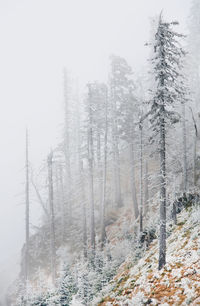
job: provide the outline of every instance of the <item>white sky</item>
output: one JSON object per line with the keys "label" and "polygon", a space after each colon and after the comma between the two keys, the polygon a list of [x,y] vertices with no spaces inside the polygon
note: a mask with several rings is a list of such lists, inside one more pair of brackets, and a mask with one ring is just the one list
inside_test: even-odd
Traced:
{"label": "white sky", "polygon": [[[24,238],[24,207],[23,203],[24,161],[24,138],[26,125],[28,125],[31,136],[31,161],[37,167],[45,157],[50,147],[55,145],[58,140],[62,121],[62,83],[62,71],[64,66],[68,67],[75,75],[79,76],[82,83],[95,79],[106,80],[108,57],[112,53],[125,57],[134,68],[138,69],[145,64],[148,51],[144,44],[148,41],[150,29],[150,19],[164,9],[164,15],[171,20],[175,18],[180,22],[184,31],[191,0],[0,0],[0,141],[1,145],[0,156],[0,240],[1,244],[0,259],[0,265],[11,258],[21,248]],[[36,211],[36,207],[32,207],[32,212]]]}

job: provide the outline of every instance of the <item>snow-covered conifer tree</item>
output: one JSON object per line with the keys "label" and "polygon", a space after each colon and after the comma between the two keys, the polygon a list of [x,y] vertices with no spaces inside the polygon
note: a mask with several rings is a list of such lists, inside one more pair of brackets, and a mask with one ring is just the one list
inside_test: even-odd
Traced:
{"label": "snow-covered conifer tree", "polygon": [[159,250],[159,270],[166,264],[166,133],[169,125],[177,121],[177,115],[173,110],[173,106],[176,101],[179,100],[182,95],[182,88],[180,85],[180,79],[181,75],[180,71],[181,67],[181,57],[185,54],[180,45],[179,39],[183,36],[173,31],[172,27],[178,23],[176,22],[165,22],[161,14],[159,19],[157,31],[155,37],[154,51],[155,55],[152,60],[155,82],[155,89],[153,93],[153,97],[151,103],[151,119],[150,119],[154,133],[153,138],[157,135],[159,139],[158,144],[158,148],[160,156],[160,227]]}
{"label": "snow-covered conifer tree", "polygon": [[75,282],[75,278],[69,266],[67,265],[64,270],[62,279],[61,284],[59,290],[59,300],[60,304],[58,305],[67,306],[70,304],[70,303],[72,299],[73,295],[75,295],[77,291],[77,287]]}

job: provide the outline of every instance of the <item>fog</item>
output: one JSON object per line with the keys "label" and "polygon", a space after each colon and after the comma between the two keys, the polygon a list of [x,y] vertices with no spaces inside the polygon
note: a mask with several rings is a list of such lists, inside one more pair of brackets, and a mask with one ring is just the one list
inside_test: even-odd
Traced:
{"label": "fog", "polygon": [[[163,9],[164,15],[169,19],[177,19],[181,25],[181,29],[185,30],[190,4],[190,0],[53,0],[0,0],[0,37],[1,41],[0,54],[0,101],[1,105],[0,118],[0,138],[1,142],[0,165],[0,239],[1,243],[0,262],[0,273],[7,286],[8,270],[14,269],[19,262],[19,253],[24,241],[25,224],[24,219],[24,174],[25,152],[25,130],[27,126],[30,134],[30,160],[33,168],[37,168],[45,159],[50,148],[58,142],[62,128],[63,92],[63,67],[67,67],[78,78],[82,88],[87,81],[96,80],[106,80],[107,76],[108,56],[113,53],[125,57],[135,70],[139,70],[145,65],[149,50],[143,45],[149,40],[150,28],[150,18],[155,16]],[[32,198],[31,207],[31,223],[36,225],[39,219],[38,203]],[[0,287],[0,294],[4,289]]]}

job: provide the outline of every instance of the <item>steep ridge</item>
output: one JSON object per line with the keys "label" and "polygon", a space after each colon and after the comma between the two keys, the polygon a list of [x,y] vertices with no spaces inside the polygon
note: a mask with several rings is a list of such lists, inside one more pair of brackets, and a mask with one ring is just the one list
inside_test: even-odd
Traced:
{"label": "steep ridge", "polygon": [[120,268],[117,275],[107,288],[103,290],[101,296],[94,301],[92,305],[107,306],[112,305],[116,306],[143,305],[200,305],[200,216],[200,208],[198,204],[197,206],[181,212],[178,216],[177,225],[173,225],[171,221],[167,225],[168,229],[167,250],[167,264],[164,269],[158,271],[158,241],[157,239],[152,242],[142,258],[141,258],[135,266],[130,256]]}

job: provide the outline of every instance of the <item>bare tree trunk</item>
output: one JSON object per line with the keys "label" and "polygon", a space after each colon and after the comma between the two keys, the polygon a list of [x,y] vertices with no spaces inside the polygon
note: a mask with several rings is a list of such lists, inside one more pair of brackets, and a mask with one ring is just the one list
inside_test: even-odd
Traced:
{"label": "bare tree trunk", "polygon": [[118,142],[116,142],[115,147],[115,178],[115,196],[116,196],[115,200],[117,204],[118,207],[120,207],[124,204],[122,204],[121,191],[120,172],[120,164],[119,149]]}
{"label": "bare tree trunk", "polygon": [[183,143],[183,191],[186,192],[187,190],[188,181],[187,168],[187,156],[186,139],[186,133],[185,110],[185,103],[182,103],[182,123]]}
{"label": "bare tree trunk", "polygon": [[56,259],[55,240],[55,225],[54,206],[54,201],[53,182],[53,173],[52,169],[53,157],[53,152],[51,152],[48,157],[48,179],[49,193],[49,197],[50,215],[50,219],[51,217],[50,223],[50,227],[51,239],[50,237],[51,245],[51,266],[52,280],[53,284],[55,284],[56,274]]}
{"label": "bare tree trunk", "polygon": [[82,195],[82,204],[83,220],[83,253],[85,258],[87,258],[87,246],[88,248],[87,241],[87,226],[86,209],[86,202],[85,195],[84,180],[83,173],[81,176],[81,185],[82,193],[81,191]]}
{"label": "bare tree trunk", "polygon": [[89,162],[89,179],[90,197],[90,206],[91,230],[91,245],[94,250],[95,250],[95,240],[94,215],[94,196],[93,171],[93,155],[91,151],[92,149],[92,142],[94,142],[90,139],[92,138],[91,131],[89,131],[90,146],[89,151],[88,164]]}
{"label": "bare tree trunk", "polygon": [[80,175],[81,193],[81,197],[82,215],[82,236],[83,248],[83,252],[84,258],[87,258],[87,247],[88,249],[87,240],[87,226],[86,209],[86,205],[85,192],[85,188],[84,177],[83,170],[81,166],[82,166],[81,159],[80,160]]}
{"label": "bare tree trunk", "polygon": [[103,166],[104,168],[103,163],[104,161],[102,159],[103,157],[101,155],[101,146],[102,148],[101,137],[100,129],[101,128],[97,127],[97,158],[98,172],[99,190],[100,208],[101,211],[101,206],[103,199],[103,181],[104,171]]}
{"label": "bare tree trunk", "polygon": [[61,188],[60,183],[60,179],[59,175],[60,169],[59,164],[55,162],[54,165],[53,170],[55,178],[54,185],[55,185],[54,190],[54,206],[56,211],[60,212],[61,210],[61,197],[60,186]]}
{"label": "bare tree trunk", "polygon": [[197,138],[195,134],[194,139],[194,155],[193,160],[194,174],[194,186],[198,185],[197,184],[197,180],[196,165],[196,152],[197,142]]}
{"label": "bare tree trunk", "polygon": [[121,188],[120,169],[120,164],[119,147],[119,143],[118,136],[119,138],[118,132],[117,119],[116,92],[115,85],[114,83],[111,87],[111,91],[112,101],[111,105],[112,109],[112,138],[113,158],[113,165],[114,185],[115,203],[117,207],[121,207],[123,205],[121,195]]}
{"label": "bare tree trunk", "polygon": [[25,282],[27,283],[29,276],[29,230],[30,226],[29,223],[29,209],[30,205],[29,194],[29,160],[28,141],[28,130],[26,130],[26,185],[25,189],[26,199],[26,238],[25,257]]}
{"label": "bare tree trunk", "polygon": [[98,166],[100,169],[101,165],[101,137],[100,132],[98,127],[97,136],[97,154]]}
{"label": "bare tree trunk", "polygon": [[72,214],[71,195],[71,165],[70,146],[69,127],[69,88],[67,74],[66,70],[64,70],[64,88],[65,108],[65,116],[64,135],[64,146],[65,166],[65,175],[66,201],[68,205],[68,210],[69,214],[68,218],[68,222],[71,226],[72,218]]}
{"label": "bare tree trunk", "polygon": [[93,253],[94,255],[95,251],[95,229],[94,210],[94,192],[93,173],[94,156],[93,147],[93,123],[91,105],[91,90],[90,86],[88,86],[89,92],[88,102],[89,104],[89,119],[88,138],[88,157],[89,175],[89,179],[90,199],[90,208],[91,236],[91,245]]}
{"label": "bare tree trunk", "polygon": [[139,220],[140,228],[140,232],[143,232],[143,127],[141,121],[140,124],[140,155],[140,216]]}
{"label": "bare tree trunk", "polygon": [[102,194],[101,211],[101,248],[103,249],[106,239],[105,220],[105,211],[106,193],[106,186],[107,168],[107,136],[108,132],[107,107],[107,94],[106,92],[106,96],[105,115],[105,125],[104,144],[104,149],[103,174]]}
{"label": "bare tree trunk", "polygon": [[193,168],[194,181],[194,185],[195,187],[197,182],[196,167],[196,145],[197,141],[198,133],[197,125],[195,120],[192,108],[190,107],[191,112],[194,126],[195,133],[194,136],[194,147],[193,162],[193,166],[194,170]]}
{"label": "bare tree trunk", "polygon": [[137,219],[139,215],[139,211],[138,207],[137,196],[135,183],[135,179],[134,162],[134,154],[133,143],[131,142],[129,146],[130,158],[130,163],[131,163],[130,167],[131,175],[130,174],[131,182],[131,191],[133,204],[134,212],[135,219]]}
{"label": "bare tree trunk", "polygon": [[59,167],[59,177],[60,185],[61,201],[61,214],[62,230],[62,239],[63,243],[64,243],[66,239],[65,240],[66,234],[66,218],[65,195],[63,179],[63,169],[61,164]]}
{"label": "bare tree trunk", "polygon": [[112,137],[113,155],[114,159],[113,160],[113,167],[114,181],[115,199],[115,204],[118,206],[116,207],[121,207],[122,205],[121,191],[120,172],[120,164],[119,149],[118,138],[117,134],[116,119],[116,111],[113,112],[114,119],[113,117],[112,132]]}
{"label": "bare tree trunk", "polygon": [[148,162],[146,159],[145,164],[145,201],[144,214],[145,216],[148,212],[149,208],[149,181],[148,166]]}
{"label": "bare tree trunk", "polygon": [[176,225],[177,223],[177,216],[176,209],[176,205],[174,202],[173,205],[172,212],[174,224]]}
{"label": "bare tree trunk", "polygon": [[[159,249],[159,267],[158,265],[159,270],[163,268],[166,262],[166,149],[165,132],[166,134],[165,127],[165,123],[164,118],[160,118],[160,186],[161,190],[160,195],[160,228]],[[164,114],[164,109],[163,112]]]}
{"label": "bare tree trunk", "polygon": [[87,246],[88,248],[87,241],[87,226],[86,207],[85,188],[84,175],[83,164],[81,156],[81,146],[80,127],[80,115],[78,99],[77,100],[76,106],[77,120],[77,143],[78,163],[78,171],[80,178],[81,192],[81,196],[82,216],[82,236],[83,248],[83,252],[84,258],[87,258]]}

